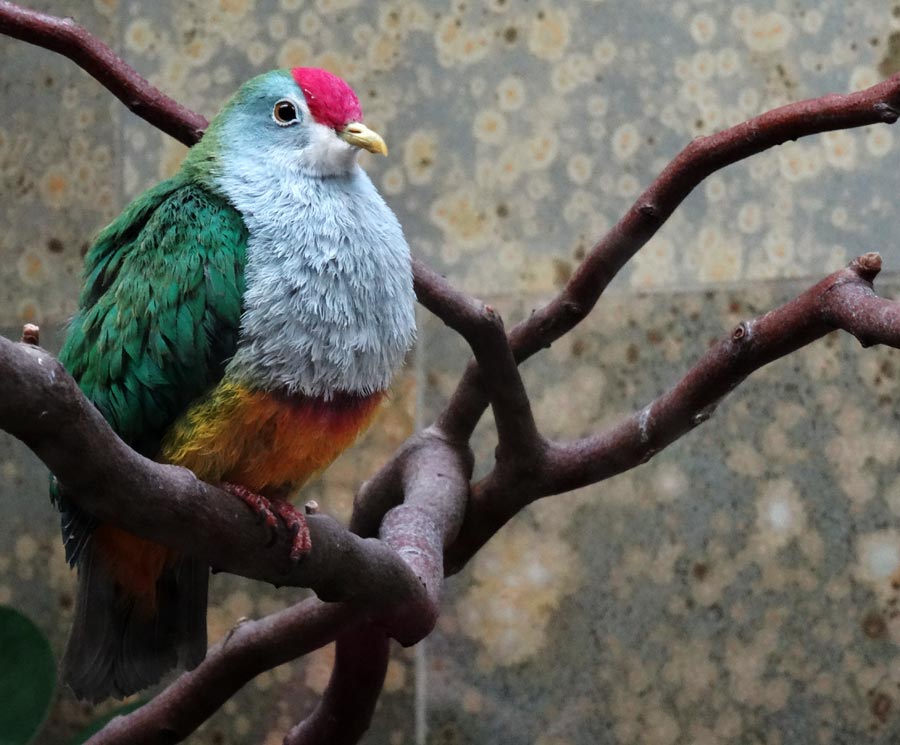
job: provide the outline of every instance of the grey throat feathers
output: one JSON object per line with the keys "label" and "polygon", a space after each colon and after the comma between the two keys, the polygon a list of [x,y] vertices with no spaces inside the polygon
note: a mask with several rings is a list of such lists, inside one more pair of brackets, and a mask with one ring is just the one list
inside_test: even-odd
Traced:
{"label": "grey throat feathers", "polygon": [[214,181],[243,217],[249,230],[244,306],[237,351],[225,370],[226,377],[247,382],[256,387],[327,398],[340,391],[364,395],[385,390],[415,339],[415,311],[410,252],[398,221],[362,169],[354,162],[347,173],[323,177],[312,174],[298,162],[250,157],[230,157]]}

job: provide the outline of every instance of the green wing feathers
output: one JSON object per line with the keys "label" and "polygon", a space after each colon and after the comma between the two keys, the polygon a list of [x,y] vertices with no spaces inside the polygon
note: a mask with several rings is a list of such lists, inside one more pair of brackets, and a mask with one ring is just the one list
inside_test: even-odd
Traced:
{"label": "green wing feathers", "polygon": [[[164,433],[183,411],[220,379],[225,363],[234,353],[239,330],[248,234],[241,216],[224,199],[180,175],[144,193],[102,232],[86,257],[85,288],[59,358],[123,440],[150,458],[156,456]],[[133,557],[103,556],[92,539],[98,521],[69,502],[54,482],[51,489],[61,513],[62,533],[68,562],[79,565],[79,587],[75,618],[63,664],[63,677],[79,697],[98,701],[111,695],[123,697],[151,684],[179,661],[191,668],[203,658],[206,648],[206,586],[209,568],[200,560],[183,557],[164,568],[155,581],[157,604],[152,614],[141,613],[133,589],[119,585],[106,561],[136,561]]]}
{"label": "green wing feathers", "polygon": [[248,232],[239,213],[224,199],[181,177],[175,177],[146,192],[101,233],[85,260],[85,289],[59,358],[124,441],[153,458],[164,433],[185,408],[220,379],[225,362],[233,355],[239,328]]}

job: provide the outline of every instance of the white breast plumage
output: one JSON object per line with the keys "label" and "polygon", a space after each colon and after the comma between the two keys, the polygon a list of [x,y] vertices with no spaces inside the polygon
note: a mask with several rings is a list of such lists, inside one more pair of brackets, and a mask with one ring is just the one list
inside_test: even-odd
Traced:
{"label": "white breast plumage", "polygon": [[414,298],[409,250],[398,221],[360,167],[354,167],[348,175],[323,178],[313,177],[283,164],[278,170],[245,161],[219,175],[218,185],[243,216],[249,231],[245,296],[237,352],[226,368],[226,375],[256,387],[328,398],[338,391],[366,394],[386,389],[415,337]]}

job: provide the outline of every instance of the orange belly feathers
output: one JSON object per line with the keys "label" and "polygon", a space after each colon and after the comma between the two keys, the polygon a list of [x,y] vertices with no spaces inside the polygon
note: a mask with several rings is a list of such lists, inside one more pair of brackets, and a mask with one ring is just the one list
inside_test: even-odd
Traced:
{"label": "orange belly feathers", "polygon": [[[384,397],[384,392],[371,395],[338,394],[328,401],[305,396],[251,390],[234,383],[224,382],[182,416],[167,433],[157,460],[190,468],[200,479],[213,483],[227,482],[237,484],[264,496],[285,498],[326,467],[370,424]],[[98,527],[93,538],[113,569],[117,582],[132,593],[154,602],[156,580],[166,562],[173,559],[166,548],[105,524]]]}
{"label": "orange belly feathers", "polygon": [[171,429],[163,443],[159,460],[187,467],[204,480],[212,482],[232,482],[264,495],[290,493],[327,466],[369,425],[383,397],[382,393],[366,396],[339,394],[328,401],[299,395],[292,396],[276,393],[250,390],[233,383],[222,383],[208,396],[189,410]]}

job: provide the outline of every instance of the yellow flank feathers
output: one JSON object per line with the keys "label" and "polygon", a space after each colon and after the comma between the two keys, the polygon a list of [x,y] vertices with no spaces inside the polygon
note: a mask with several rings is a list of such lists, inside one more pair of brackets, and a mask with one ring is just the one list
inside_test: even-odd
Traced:
{"label": "yellow flank feathers", "polygon": [[332,462],[371,422],[383,397],[381,393],[366,397],[342,394],[329,401],[303,396],[292,396],[248,389],[236,383],[223,381],[218,387],[187,411],[171,428],[163,442],[159,460],[187,467],[204,481],[236,483],[262,495],[284,495],[293,491]]}
{"label": "yellow flank feathers", "polygon": [[[167,433],[158,460],[187,467],[204,481],[236,483],[264,496],[285,498],[333,461],[370,423],[384,397],[383,393],[365,397],[342,394],[330,401],[301,396],[289,396],[250,390],[234,383],[222,383],[187,411]],[[157,580],[164,566],[176,560],[175,552],[104,523],[95,530],[94,541],[116,581],[134,596],[141,612],[152,616],[156,607]]]}

